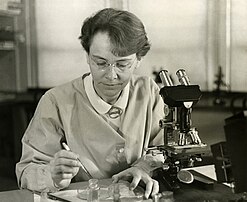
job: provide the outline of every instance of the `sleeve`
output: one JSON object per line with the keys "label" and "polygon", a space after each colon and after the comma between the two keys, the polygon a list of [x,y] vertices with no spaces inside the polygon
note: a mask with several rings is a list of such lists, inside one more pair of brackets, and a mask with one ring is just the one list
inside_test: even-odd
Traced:
{"label": "sleeve", "polygon": [[162,98],[160,94],[159,93],[160,89],[156,83],[152,80],[153,85],[152,85],[153,87],[151,91],[152,105],[152,112],[151,129],[151,133],[149,143],[149,147],[152,146],[162,145],[164,142],[164,134],[159,124],[160,120],[164,118],[164,107],[165,103],[164,103]]}
{"label": "sleeve", "polygon": [[[153,80],[151,80],[151,88],[150,93],[151,105],[151,109],[152,113],[150,114],[151,122],[150,120],[151,126],[150,134],[151,133],[149,138],[144,144],[144,148],[152,147],[154,146],[161,145],[164,143],[163,136],[163,129],[162,131],[159,125],[159,121],[164,118],[164,103],[161,96],[159,94],[159,88]],[[155,152],[147,153],[145,152],[143,156],[133,163],[132,166],[141,168],[142,169],[150,175],[152,175],[153,171],[158,168],[162,167],[163,164],[165,160],[165,157],[162,152]]]}
{"label": "sleeve", "polygon": [[55,191],[56,189],[54,186],[48,164],[53,157],[55,153],[61,149],[60,140],[64,134],[63,133],[61,119],[58,108],[54,100],[47,92],[41,99],[37,107],[34,115],[22,139],[22,155],[20,161],[16,165],[16,174],[18,182],[19,187],[37,191],[47,190],[51,191]]}

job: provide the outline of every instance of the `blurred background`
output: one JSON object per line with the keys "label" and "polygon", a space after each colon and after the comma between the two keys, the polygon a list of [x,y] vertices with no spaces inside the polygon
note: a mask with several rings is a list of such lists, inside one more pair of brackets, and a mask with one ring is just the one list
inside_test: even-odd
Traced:
{"label": "blurred background", "polygon": [[192,112],[193,125],[198,129],[201,138],[208,146],[208,160],[204,163],[212,163],[210,145],[220,142],[225,141],[224,126],[224,119],[246,108],[247,88],[247,22],[247,1],[241,0],[109,0],[0,0],[0,7],[0,183],[0,191],[5,190],[16,189],[15,164],[19,161],[21,153],[21,139],[42,94],[48,89],[76,78],[89,71],[85,54],[79,42],[80,29],[84,19],[102,8],[109,7],[127,10],[137,15],[143,21],[152,46],[150,51],[144,59],[140,68],[136,70],[137,74],[149,76],[159,83],[156,73],[163,69],[167,69],[176,84],[175,73],[180,68],[185,69],[192,84],[199,84],[203,94],[201,99]]}

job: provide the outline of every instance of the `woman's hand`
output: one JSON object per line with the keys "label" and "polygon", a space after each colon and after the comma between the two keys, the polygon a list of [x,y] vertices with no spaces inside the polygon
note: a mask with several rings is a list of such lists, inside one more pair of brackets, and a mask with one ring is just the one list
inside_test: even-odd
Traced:
{"label": "woman's hand", "polygon": [[69,186],[70,183],[72,178],[77,174],[79,170],[80,162],[77,160],[78,156],[78,155],[70,151],[62,150],[55,154],[53,159],[51,160],[49,165],[50,165],[51,176],[55,186],[60,188],[64,188],[68,186]]}
{"label": "woman's hand", "polygon": [[158,182],[150,177],[145,171],[138,167],[131,167],[117,174],[112,176],[113,182],[114,183],[118,182],[121,179],[127,177],[131,177],[133,178],[131,183],[130,185],[130,189],[132,190],[136,188],[140,181],[142,181],[146,184],[145,197],[147,199],[149,198],[150,194],[153,196],[159,192],[159,186]]}

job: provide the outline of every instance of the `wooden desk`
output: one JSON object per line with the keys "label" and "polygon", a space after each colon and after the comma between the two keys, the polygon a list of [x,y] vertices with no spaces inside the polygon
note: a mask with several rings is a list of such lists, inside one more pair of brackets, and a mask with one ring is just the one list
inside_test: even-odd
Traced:
{"label": "wooden desk", "polygon": [[213,165],[205,165],[207,166],[202,166],[186,169],[187,170],[191,170],[200,175],[201,174],[206,177],[213,180],[214,182],[213,186],[202,185],[202,184],[195,182],[189,185],[180,183],[181,189],[180,189],[175,193],[174,193],[176,201],[182,202],[185,201],[199,201],[197,202],[204,201],[237,201],[241,198],[243,194],[234,194],[231,188],[230,187],[223,184],[217,183],[217,179],[215,171],[215,166]]}
{"label": "wooden desk", "polygon": [[8,191],[0,192],[0,201],[3,202],[34,202],[34,195],[31,191],[25,190],[14,190],[12,191]]}
{"label": "wooden desk", "polygon": [[182,184],[180,184],[181,188],[173,194],[177,202],[188,202],[192,201],[201,202],[210,201],[219,202],[237,201],[241,198],[241,194],[233,194],[230,187],[228,187],[222,184],[218,184],[216,181],[212,189],[210,188],[207,189],[202,187],[199,187],[193,184],[193,183],[188,185]]}
{"label": "wooden desk", "polygon": [[[212,189],[205,189],[198,187],[193,184],[188,185],[182,184],[181,185],[181,189],[174,193],[174,197],[176,202],[177,202],[190,201],[188,202],[195,201],[199,202],[202,201],[236,201],[240,199],[242,195],[240,194],[233,194],[230,188],[224,185],[216,183],[215,181],[215,183]],[[0,192],[0,201],[3,202],[34,202],[39,202],[39,200],[34,200],[34,195],[32,192],[25,190],[13,190],[15,191]],[[69,187],[68,190],[72,190],[82,188],[87,186],[89,182],[80,182],[76,183],[72,183]],[[105,185],[109,185],[111,183],[111,179],[103,179],[105,180],[100,180],[100,183]],[[150,200],[145,200],[145,202],[152,202],[151,198]],[[50,200],[51,202],[54,200]]]}

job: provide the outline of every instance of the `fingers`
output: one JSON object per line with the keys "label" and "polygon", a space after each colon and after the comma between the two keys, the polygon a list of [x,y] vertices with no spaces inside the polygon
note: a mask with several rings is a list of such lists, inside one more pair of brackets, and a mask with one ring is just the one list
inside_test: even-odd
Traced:
{"label": "fingers", "polygon": [[112,183],[117,183],[119,180],[117,175],[113,175],[112,178],[113,182],[112,180]]}
{"label": "fingers", "polygon": [[56,184],[61,184],[59,183],[65,180],[69,180],[71,179],[78,173],[79,169],[80,163],[77,158],[78,158],[78,155],[70,151],[62,150],[55,154],[53,159],[50,162],[51,175],[54,182],[56,182]]}
{"label": "fingers", "polygon": [[55,166],[63,165],[73,167],[79,167],[80,165],[79,161],[78,160],[78,155],[70,151],[62,150],[58,152],[54,155],[54,162]]}
{"label": "fingers", "polygon": [[138,176],[134,177],[131,184],[136,187],[139,183],[141,179],[146,185],[145,193],[144,195],[147,200],[151,194],[152,196],[158,193],[159,191],[159,183],[155,180],[150,177],[150,176],[146,174],[145,176],[145,173],[142,177]]}
{"label": "fingers", "polygon": [[73,177],[72,173],[62,173],[56,176],[58,177],[55,179],[71,179]]}
{"label": "fingers", "polygon": [[57,183],[60,180],[68,179],[72,179],[78,172],[79,171],[79,167],[73,167],[61,165],[57,165],[59,166],[51,166],[51,175],[53,180],[57,179],[56,180]]}
{"label": "fingers", "polygon": [[130,189],[133,190],[136,188],[139,183],[141,179],[141,175],[138,175],[134,176],[132,181],[130,185]]}
{"label": "fingers", "polygon": [[129,169],[125,170],[119,173],[112,176],[113,183],[117,183],[120,179],[124,180],[129,181],[131,176],[132,176],[131,172],[130,172],[127,170]]}
{"label": "fingers", "polygon": [[71,167],[78,167],[80,166],[80,162],[76,159],[72,159],[61,157],[56,159],[55,158],[55,162],[56,166],[63,166],[63,165]]}
{"label": "fingers", "polygon": [[79,156],[73,152],[64,150],[61,150],[55,154],[54,157],[55,158],[65,158],[72,159],[76,160]]}
{"label": "fingers", "polygon": [[132,176],[132,181],[130,185],[130,189],[133,190],[137,187],[140,182],[141,181],[142,181],[146,184],[146,188],[145,193],[144,195],[147,200],[151,194],[152,196],[158,193],[159,191],[159,183],[155,180],[150,177],[146,172],[139,168],[135,167],[132,167],[128,169],[121,172],[117,174],[112,176],[113,182],[114,183],[118,182],[119,180],[129,176]]}
{"label": "fingers", "polygon": [[159,192],[159,185],[157,181],[152,179],[146,184],[145,197],[147,200],[151,193],[152,197],[153,196]]}
{"label": "fingers", "polygon": [[158,181],[154,180],[153,181],[153,187],[152,196],[157,194],[158,192],[159,194],[159,185]]}
{"label": "fingers", "polygon": [[79,168],[80,167],[69,167],[71,166],[57,165],[59,166],[55,166],[54,170],[55,172],[53,173],[58,174],[70,174],[70,172],[73,176],[78,172]]}

